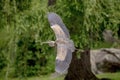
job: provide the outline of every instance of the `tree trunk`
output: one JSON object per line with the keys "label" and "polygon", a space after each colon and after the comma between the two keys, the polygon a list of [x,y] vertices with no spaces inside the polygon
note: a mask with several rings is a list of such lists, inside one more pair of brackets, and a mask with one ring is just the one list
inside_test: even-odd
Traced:
{"label": "tree trunk", "polygon": [[48,0],[48,6],[51,6],[55,4],[56,2],[56,0]]}
{"label": "tree trunk", "polygon": [[[100,80],[92,73],[91,69],[90,56],[90,49],[85,49],[84,52],[80,52],[82,53],[78,56],[77,53],[78,55],[78,51],[76,51],[73,53],[73,57],[69,68],[68,71],[67,75],[66,75],[64,80]],[[80,55],[80,58],[77,57],[79,57]]]}

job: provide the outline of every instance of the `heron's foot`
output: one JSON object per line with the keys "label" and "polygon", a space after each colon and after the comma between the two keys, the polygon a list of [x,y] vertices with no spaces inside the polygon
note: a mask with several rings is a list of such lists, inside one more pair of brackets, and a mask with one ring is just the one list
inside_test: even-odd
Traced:
{"label": "heron's foot", "polygon": [[49,41],[49,43],[48,43],[50,47],[54,47],[55,45],[55,41]]}

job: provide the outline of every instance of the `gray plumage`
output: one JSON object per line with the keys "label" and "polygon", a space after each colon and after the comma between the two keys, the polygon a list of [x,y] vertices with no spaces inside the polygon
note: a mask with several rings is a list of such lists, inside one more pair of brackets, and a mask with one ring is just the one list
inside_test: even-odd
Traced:
{"label": "gray plumage", "polygon": [[56,36],[56,38],[55,42],[57,45],[57,49],[56,64],[55,71],[62,74],[66,72],[68,69],[71,62],[72,57],[72,53],[75,49],[74,44],[72,40],[70,40],[70,36],[68,30],[65,26],[61,18],[55,13],[49,13],[48,16],[48,20],[51,26],[51,27],[53,30]]}
{"label": "gray plumage", "polygon": [[56,24],[58,24],[62,29],[64,31],[68,38],[70,38],[70,35],[68,30],[62,20],[56,13],[51,12],[49,13],[48,14],[48,20],[50,24],[50,26],[52,26]]}

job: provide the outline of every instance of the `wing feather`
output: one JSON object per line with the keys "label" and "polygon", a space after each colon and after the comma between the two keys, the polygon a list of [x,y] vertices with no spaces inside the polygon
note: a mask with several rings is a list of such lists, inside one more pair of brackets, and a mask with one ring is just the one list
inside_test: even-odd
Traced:
{"label": "wing feather", "polygon": [[65,25],[60,17],[61,16],[59,16],[55,13],[51,12],[49,13],[48,14],[48,20],[51,26],[56,25],[54,24],[58,24],[62,29],[69,39],[70,37],[69,32]]}
{"label": "wing feather", "polygon": [[71,62],[72,56],[72,52],[73,52],[75,48],[74,49],[74,44],[72,40],[70,40],[70,36],[68,31],[63,22],[62,21],[62,20],[57,14],[53,13],[49,13],[48,16],[48,20],[50,24],[52,29],[53,29],[54,32],[56,37],[56,41],[55,41],[57,45],[57,50],[56,63],[56,67],[55,68],[56,72],[61,73],[61,74],[66,72],[69,67],[69,66]]}
{"label": "wing feather", "polygon": [[[72,57],[72,53],[69,49],[68,50],[66,46],[66,48],[61,46],[61,48],[58,48],[59,53],[57,53],[56,62],[56,64],[55,71],[62,74],[66,72],[67,72],[68,69],[71,62]],[[65,46],[65,45],[64,44],[64,46]],[[60,54],[60,55],[59,56],[59,54]]]}
{"label": "wing feather", "polygon": [[52,26],[52,28],[55,33],[57,40],[56,39],[57,49],[56,64],[56,66],[55,71],[62,74],[66,72],[69,67],[69,66],[71,62],[72,57],[72,53],[74,50],[74,46],[73,42],[66,37],[66,35],[62,29],[59,25],[56,25]]}

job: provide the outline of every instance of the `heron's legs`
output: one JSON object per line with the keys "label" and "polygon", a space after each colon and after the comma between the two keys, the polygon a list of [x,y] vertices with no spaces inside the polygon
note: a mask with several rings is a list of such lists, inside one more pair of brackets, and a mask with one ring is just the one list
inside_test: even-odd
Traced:
{"label": "heron's legs", "polygon": [[47,42],[42,42],[42,44],[47,44],[51,47],[54,47],[56,43],[54,42],[56,41],[45,41]]}

